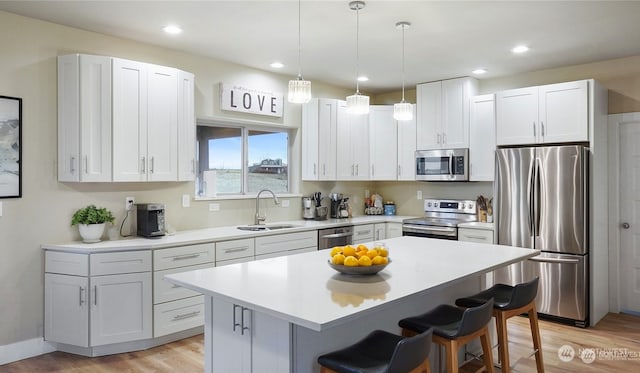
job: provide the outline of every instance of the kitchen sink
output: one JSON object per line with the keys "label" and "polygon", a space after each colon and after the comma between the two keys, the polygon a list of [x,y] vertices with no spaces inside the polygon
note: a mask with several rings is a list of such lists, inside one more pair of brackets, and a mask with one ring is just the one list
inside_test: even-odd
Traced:
{"label": "kitchen sink", "polygon": [[268,225],[251,225],[239,226],[236,228],[240,230],[255,231],[275,230],[282,229],[299,227],[299,225],[291,224],[270,224],[272,225],[266,224]]}

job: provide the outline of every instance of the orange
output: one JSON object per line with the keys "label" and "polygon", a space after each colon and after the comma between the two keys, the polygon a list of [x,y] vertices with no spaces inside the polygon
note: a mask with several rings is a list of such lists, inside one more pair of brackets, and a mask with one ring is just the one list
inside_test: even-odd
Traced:
{"label": "orange", "polygon": [[371,258],[365,255],[363,255],[358,260],[358,264],[361,266],[371,266],[372,263]]}
{"label": "orange", "polygon": [[375,249],[370,249],[366,254],[368,257],[372,259],[379,255],[378,251]]}
{"label": "orange", "polygon": [[368,247],[367,246],[363,244],[359,244],[358,246],[357,244],[356,250],[359,251],[365,251],[365,253],[368,249]]}
{"label": "orange", "polygon": [[340,246],[335,246],[337,247],[333,247],[330,253],[331,258],[337,254],[341,253],[343,248]]}
{"label": "orange", "polygon": [[383,257],[378,255],[379,256],[375,256],[372,260],[372,264],[375,265],[380,265],[385,263],[386,262],[386,258]]}
{"label": "orange", "polygon": [[341,265],[343,265],[345,261],[345,256],[341,254],[337,254],[333,256],[331,260],[332,264]]}
{"label": "orange", "polygon": [[384,248],[383,249],[382,247],[378,249],[378,251],[379,255],[383,257],[387,257],[388,255],[388,250]]}
{"label": "orange", "polygon": [[344,265],[347,266],[358,266],[358,259],[357,259],[353,256],[347,256],[344,260]]}
{"label": "orange", "polygon": [[349,245],[346,246],[342,248],[344,249],[342,251],[345,256],[353,256],[356,254],[356,250],[353,246]]}

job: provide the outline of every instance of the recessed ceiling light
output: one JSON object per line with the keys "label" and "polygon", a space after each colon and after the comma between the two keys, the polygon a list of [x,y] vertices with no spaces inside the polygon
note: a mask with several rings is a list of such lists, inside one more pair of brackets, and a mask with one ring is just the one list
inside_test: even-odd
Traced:
{"label": "recessed ceiling light", "polygon": [[269,65],[273,68],[280,69],[278,68],[283,68],[284,66],[284,64],[280,62],[276,61],[274,62],[273,62]]}
{"label": "recessed ceiling light", "polygon": [[361,82],[365,82],[369,80],[370,79],[366,76],[360,76],[356,79]]}
{"label": "recessed ceiling light", "polygon": [[525,45],[519,45],[511,49],[511,52],[514,53],[519,54],[527,52],[529,49],[529,47]]}
{"label": "recessed ceiling light", "polygon": [[163,26],[163,31],[168,34],[172,34],[173,35],[182,33],[183,30],[178,26],[176,25],[168,25],[164,27]]}
{"label": "recessed ceiling light", "polygon": [[484,74],[488,71],[487,70],[483,68],[480,68],[473,70],[472,73],[478,75]]}

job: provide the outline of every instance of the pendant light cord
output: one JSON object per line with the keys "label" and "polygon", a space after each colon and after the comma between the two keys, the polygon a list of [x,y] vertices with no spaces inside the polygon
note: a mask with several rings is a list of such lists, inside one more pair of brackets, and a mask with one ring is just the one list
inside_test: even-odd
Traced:
{"label": "pendant light cord", "polygon": [[302,79],[301,70],[301,0],[299,0],[298,3],[298,55],[298,80],[304,80]]}
{"label": "pendant light cord", "polygon": [[405,101],[405,30],[406,26],[402,24],[402,101],[400,102],[404,103]]}
{"label": "pendant light cord", "polygon": [[357,23],[356,34],[356,94],[359,94],[359,41],[359,16],[360,4],[356,4]]}

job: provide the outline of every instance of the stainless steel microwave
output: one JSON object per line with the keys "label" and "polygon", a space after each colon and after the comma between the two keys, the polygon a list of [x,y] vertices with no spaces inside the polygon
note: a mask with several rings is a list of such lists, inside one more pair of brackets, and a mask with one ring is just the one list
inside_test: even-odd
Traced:
{"label": "stainless steel microwave", "polygon": [[415,153],[416,157],[416,180],[423,181],[469,181],[469,165],[468,167],[469,151],[468,147],[460,149],[417,150]]}

